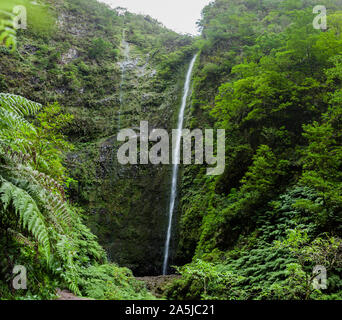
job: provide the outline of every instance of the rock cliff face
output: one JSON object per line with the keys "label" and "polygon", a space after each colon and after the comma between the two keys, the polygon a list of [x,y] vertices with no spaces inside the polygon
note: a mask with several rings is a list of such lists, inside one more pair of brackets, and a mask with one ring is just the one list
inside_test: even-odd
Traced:
{"label": "rock cliff face", "polygon": [[[72,156],[77,161],[70,161],[69,166],[75,174],[79,170],[90,170],[87,180],[93,182],[83,185],[80,193],[86,191],[89,203],[88,223],[99,237],[109,255],[110,259],[133,270],[137,275],[156,274],[161,273],[165,236],[167,225],[167,212],[170,172],[170,167],[163,165],[122,165],[118,163],[117,156],[118,148],[124,143],[116,141],[116,133],[112,136],[106,137],[91,144],[82,144]],[[128,43],[130,48],[128,58],[125,54],[119,63],[120,67],[125,69],[122,84],[118,92],[112,98],[113,107],[115,111],[112,120],[116,125],[117,130],[125,128],[133,128],[139,136],[140,121],[149,121],[149,130],[157,128],[171,129],[182,89],[182,78],[184,74],[182,69],[178,80],[161,92],[156,91],[156,83],[159,79],[154,65],[148,61],[149,56],[140,52],[138,47]],[[74,178],[82,182],[83,174]],[[89,160],[89,152],[93,153]]]}
{"label": "rock cliff face", "polygon": [[116,138],[119,128],[139,128],[141,120],[149,121],[150,130],[157,128],[172,129],[181,97],[185,70],[193,52],[192,39],[167,30],[156,21],[148,17],[110,9],[94,0],[50,0],[52,15],[57,19],[50,32],[34,33],[29,29],[20,33],[19,50],[21,57],[2,50],[0,64],[1,77],[10,85],[1,90],[21,95],[44,104],[59,102],[66,111],[74,115],[74,122],[66,132],[76,147],[66,156],[66,163],[75,182],[69,185],[70,199],[82,208],[87,223],[98,237],[112,261],[132,269],[136,275],[152,275],[161,273],[163,249],[167,224],[167,210],[170,170],[168,166],[141,165],[137,166],[123,166],[118,163],[116,155],[119,145]]}

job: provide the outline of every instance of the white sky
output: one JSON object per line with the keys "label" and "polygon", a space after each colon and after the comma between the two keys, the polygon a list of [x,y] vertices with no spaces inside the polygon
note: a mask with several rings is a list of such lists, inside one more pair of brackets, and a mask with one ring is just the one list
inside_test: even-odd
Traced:
{"label": "white sky", "polygon": [[127,8],[131,12],[149,15],[165,25],[168,28],[180,33],[198,34],[196,23],[201,17],[201,11],[211,0],[97,0],[109,4],[112,8],[119,7]]}

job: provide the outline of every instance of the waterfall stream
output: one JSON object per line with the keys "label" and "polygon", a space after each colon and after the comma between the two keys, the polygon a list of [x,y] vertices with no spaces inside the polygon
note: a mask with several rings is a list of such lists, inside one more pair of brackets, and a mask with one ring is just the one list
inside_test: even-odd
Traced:
{"label": "waterfall stream", "polygon": [[193,58],[191,62],[186,76],[186,80],[184,86],[184,90],[181,107],[180,108],[178,117],[177,130],[176,145],[174,146],[172,158],[173,162],[172,173],[172,181],[170,194],[169,213],[168,227],[167,232],[165,244],[164,258],[163,265],[163,275],[166,275],[167,270],[168,266],[169,252],[170,241],[172,233],[172,221],[174,213],[176,199],[177,193],[177,185],[179,165],[180,161],[181,141],[181,137],[183,126],[185,109],[190,88],[192,71],[197,57],[197,53]]}
{"label": "waterfall stream", "polygon": [[123,87],[125,82],[125,76],[127,67],[129,63],[129,58],[130,48],[128,43],[125,39],[125,30],[123,30],[122,42],[122,46],[124,50],[124,61],[120,64],[121,66],[121,72],[122,70],[121,77],[120,90],[119,99],[120,105],[118,117],[118,131],[120,130],[121,126],[121,114],[124,101]]}

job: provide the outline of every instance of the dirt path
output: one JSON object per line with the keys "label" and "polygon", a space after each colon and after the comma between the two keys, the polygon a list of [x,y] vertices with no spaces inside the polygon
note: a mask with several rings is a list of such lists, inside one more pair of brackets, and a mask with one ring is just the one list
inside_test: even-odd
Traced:
{"label": "dirt path", "polygon": [[93,300],[91,299],[78,297],[73,294],[70,292],[66,290],[63,290],[57,289],[57,295],[60,297],[55,300]]}
{"label": "dirt path", "polygon": [[174,280],[180,278],[180,276],[178,275],[167,275],[165,276],[152,276],[138,277],[135,279],[145,282],[146,284],[147,289],[154,295],[158,298],[161,298],[165,290],[166,285],[173,281]]}
{"label": "dirt path", "polygon": [[[165,290],[166,285],[173,281],[174,280],[180,278],[180,276],[176,275],[169,275],[165,276],[154,276],[136,277],[136,279],[145,282],[147,288],[152,294],[158,298],[162,297]],[[55,300],[94,300],[92,299],[84,298],[76,296],[74,294],[67,290],[63,290],[57,289],[57,294],[59,297]]]}

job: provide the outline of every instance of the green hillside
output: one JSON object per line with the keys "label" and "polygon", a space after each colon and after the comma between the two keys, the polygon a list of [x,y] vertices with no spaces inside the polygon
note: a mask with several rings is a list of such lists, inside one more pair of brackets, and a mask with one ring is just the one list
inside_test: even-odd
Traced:
{"label": "green hillside", "polygon": [[[210,299],[229,300],[333,300],[342,298],[342,0],[324,0],[319,3],[327,9],[327,28],[315,28],[318,13],[313,12],[316,2],[312,0],[215,0],[203,9],[199,36],[181,35],[169,30],[151,17],[133,14],[121,8],[112,9],[94,0],[45,0],[43,6],[32,7],[23,0],[5,2],[27,4],[29,11],[28,29],[14,31],[4,10],[0,16],[0,123],[0,299],[55,299],[56,288],[67,289],[77,295],[95,299],[154,299],[150,289],[160,298],[186,300]],[[183,126],[190,129],[224,129],[226,154],[224,174],[217,176],[206,175],[207,165],[181,165],[170,252],[170,272],[180,276],[169,276],[157,291],[152,285],[159,285],[162,268],[169,207],[172,165],[121,165],[116,156],[120,144],[116,140],[119,129],[132,128],[139,133],[140,121],[149,121],[150,130],[161,127],[169,132],[176,127],[186,73],[192,57],[197,54]],[[12,270],[18,264],[28,268],[29,290],[14,290]],[[316,267],[327,270],[327,287],[313,287]],[[145,284],[133,276],[149,276]]]}

